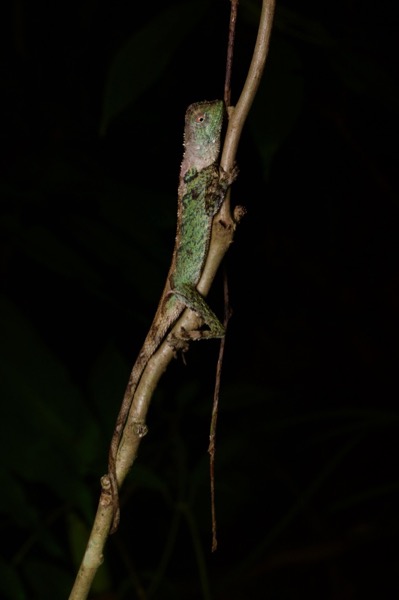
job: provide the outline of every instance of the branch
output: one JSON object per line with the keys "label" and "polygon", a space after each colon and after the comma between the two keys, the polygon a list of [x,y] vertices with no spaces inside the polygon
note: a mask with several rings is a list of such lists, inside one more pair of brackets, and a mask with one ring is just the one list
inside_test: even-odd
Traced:
{"label": "branch", "polygon": [[[149,361],[135,393],[117,456],[116,469],[118,484],[122,485],[136,457],[139,444],[146,432],[145,421],[152,396],[160,378],[174,356],[174,349],[165,341]],[[263,4],[257,39],[253,57],[242,93],[235,109],[230,111],[230,117],[220,164],[228,172],[233,168],[237,149],[243,127],[260,82],[268,51],[275,0],[263,0]],[[103,551],[111,526],[113,515],[113,508],[108,476],[103,476],[102,481],[102,490],[94,523],[82,562],[70,595],[68,600],[85,600],[89,593],[93,579],[103,560]],[[228,198],[214,221],[212,237],[207,259],[201,279],[197,287],[201,294],[206,296],[221,262],[233,240],[236,225],[241,211],[235,211],[235,219],[231,217]],[[173,333],[178,333],[182,326],[188,331],[198,328],[198,317],[190,311],[186,310],[173,329]]]}

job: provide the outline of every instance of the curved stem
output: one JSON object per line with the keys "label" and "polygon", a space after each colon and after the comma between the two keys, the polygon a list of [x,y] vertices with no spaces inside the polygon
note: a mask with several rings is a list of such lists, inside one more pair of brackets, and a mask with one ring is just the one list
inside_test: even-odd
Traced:
{"label": "curved stem", "polygon": [[252,59],[244,86],[239,99],[235,107],[231,112],[224,145],[220,163],[224,170],[229,172],[233,166],[242,130],[257,91],[263,72],[268,52],[272,25],[275,7],[275,0],[263,0],[262,7],[256,43]]}

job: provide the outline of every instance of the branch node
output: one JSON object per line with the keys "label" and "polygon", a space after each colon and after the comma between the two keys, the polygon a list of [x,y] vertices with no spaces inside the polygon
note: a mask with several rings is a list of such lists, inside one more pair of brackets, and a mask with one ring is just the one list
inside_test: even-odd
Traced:
{"label": "branch node", "polygon": [[135,434],[136,435],[140,438],[143,438],[148,432],[148,428],[146,424],[143,420],[138,420],[133,422],[133,430]]}

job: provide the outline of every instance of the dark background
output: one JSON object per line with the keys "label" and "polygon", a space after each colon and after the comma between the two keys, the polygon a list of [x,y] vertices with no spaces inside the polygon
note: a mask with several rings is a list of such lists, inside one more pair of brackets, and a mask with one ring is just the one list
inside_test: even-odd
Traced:
{"label": "dark background", "polygon": [[[214,341],[193,346],[183,363],[174,361],[157,390],[148,417],[149,434],[142,443],[138,459],[123,489],[121,530],[107,543],[104,564],[93,587],[93,598],[218,599],[354,599],[399,597],[398,356],[398,311],[399,307],[397,145],[398,133],[397,24],[388,2],[305,2],[278,2],[266,72],[241,141],[237,159],[241,172],[231,198],[248,209],[226,261],[233,315],[228,332],[217,437],[216,488],[219,548],[212,555],[207,445],[218,344]],[[228,0],[157,4],[100,0],[47,3],[15,0],[3,14],[5,49],[1,56],[1,324],[1,469],[0,520],[3,545],[0,561],[0,597],[10,600],[67,598],[85,546],[98,499],[100,477],[106,470],[108,445],[128,375],[155,312],[169,264],[175,234],[177,178],[181,159],[184,111],[191,102],[222,97],[229,12]],[[240,1],[232,89],[233,104],[243,85],[255,41],[260,1]],[[211,290],[210,305],[223,314],[221,278]]]}

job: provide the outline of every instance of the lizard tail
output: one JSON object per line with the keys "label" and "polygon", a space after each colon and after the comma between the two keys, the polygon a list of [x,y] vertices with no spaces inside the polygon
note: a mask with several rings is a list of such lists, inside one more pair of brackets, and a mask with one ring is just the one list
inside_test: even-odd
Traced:
{"label": "lizard tail", "polygon": [[132,369],[123,399],[120,411],[118,415],[110,446],[108,458],[108,475],[112,497],[113,511],[113,519],[110,534],[114,533],[118,528],[120,517],[119,494],[116,470],[116,463],[117,455],[124,430],[131,406],[133,398],[144,371],[148,362],[155,350],[154,348],[144,350],[144,346],[138,359]]}

